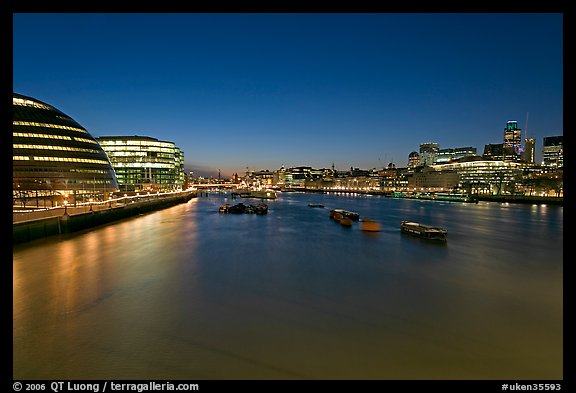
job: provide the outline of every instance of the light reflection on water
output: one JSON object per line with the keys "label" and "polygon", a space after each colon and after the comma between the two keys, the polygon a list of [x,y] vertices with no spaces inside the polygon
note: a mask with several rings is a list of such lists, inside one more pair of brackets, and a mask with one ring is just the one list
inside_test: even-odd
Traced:
{"label": "light reflection on water", "polygon": [[[283,193],[279,199],[269,202],[269,215],[224,215],[217,212],[224,197],[196,198],[188,203],[61,239],[47,239],[14,248],[14,378],[65,379],[425,379],[562,379],[562,260],[563,209],[555,206],[446,203],[359,196]],[[307,203],[322,203],[328,208],[349,209],[382,223],[382,232],[369,234],[360,231],[357,224],[347,229],[328,218],[328,209],[308,208]],[[400,234],[399,221],[412,220],[447,227],[450,240],[443,246]]]}

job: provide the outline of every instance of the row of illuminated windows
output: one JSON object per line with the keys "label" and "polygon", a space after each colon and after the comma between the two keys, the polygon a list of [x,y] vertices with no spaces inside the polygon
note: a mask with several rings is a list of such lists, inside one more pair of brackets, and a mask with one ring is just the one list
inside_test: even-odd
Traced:
{"label": "row of illuminated windows", "polygon": [[148,179],[131,179],[121,182],[120,181],[120,186],[129,185],[145,185],[143,186],[150,185],[170,185],[174,186],[178,183],[174,181],[176,179],[160,179],[156,180],[156,178],[153,182],[146,180]]}
{"label": "row of illuminated windows", "polygon": [[104,164],[108,165],[109,163],[108,161],[95,159],[76,158],[72,157],[53,157],[31,156],[13,156],[13,161],[27,161],[31,160],[38,161],[53,161],[68,162],[85,163]]}
{"label": "row of illuminated windows", "polygon": [[104,175],[108,176],[110,173],[110,171],[101,169],[93,168],[65,168],[50,166],[19,166],[16,168],[14,168],[14,173],[21,174],[31,172],[41,172],[60,173],[64,172],[78,174],[77,176],[89,174],[92,175],[89,180],[92,181],[92,176],[98,175],[99,176]]}
{"label": "row of illuminated windows", "polygon": [[121,182],[125,181],[129,179],[151,179],[149,178],[158,179],[172,179],[177,178],[177,174],[169,172],[157,172],[149,174],[145,173],[137,172],[129,172],[117,174],[117,179]]}
{"label": "row of illuminated windows", "polygon": [[113,157],[109,157],[111,162],[113,166],[144,166],[148,166],[145,164],[158,163],[162,163],[167,164],[174,167],[179,166],[179,164],[170,159],[155,158],[151,159],[143,159],[137,160],[133,159],[129,160],[119,159]]}
{"label": "row of illuminated windows", "polygon": [[13,132],[13,136],[17,137],[34,138],[51,139],[72,140],[94,144],[98,144],[97,142],[91,139],[78,137],[72,137],[63,135],[45,134],[31,133]]}
{"label": "row of illuminated windows", "polygon": [[13,121],[13,125],[18,126],[28,126],[37,127],[52,128],[61,129],[79,132],[86,133],[87,133],[87,131],[83,129],[80,128],[61,125],[46,123],[29,122],[25,121]]}
{"label": "row of illuminated windows", "polygon": [[132,152],[112,152],[108,150],[105,150],[106,154],[111,158],[122,157],[135,157],[133,158],[140,157],[144,157],[148,156],[146,151]]}
{"label": "row of illuminated windows", "polygon": [[61,183],[74,184],[79,184],[84,188],[88,188],[93,186],[112,183],[112,180],[110,178],[104,179],[91,179],[65,178],[57,177],[59,178],[47,178],[40,182],[34,177],[40,175],[36,174],[32,174],[27,177],[22,176],[17,178],[13,178],[13,184],[19,185],[30,184],[34,184],[41,187],[44,185],[49,186],[55,184]]}
{"label": "row of illuminated windows", "polygon": [[516,172],[521,171],[521,168],[507,167],[495,167],[491,168],[483,167],[476,168],[473,167],[469,168],[464,168],[445,170],[447,169],[432,171],[433,172],[446,172],[469,173],[479,173],[477,174],[486,173],[503,173]]}
{"label": "row of illuminated windows", "polygon": [[138,171],[122,172],[118,172],[116,175],[119,181],[124,180],[131,178],[150,178],[150,177],[158,179],[163,178],[175,178],[178,174],[171,171],[162,170],[160,171],[154,171],[150,173],[147,171]]}
{"label": "row of illuminated windows", "polygon": [[84,148],[64,146],[46,145],[24,144],[13,144],[13,148],[18,149],[23,149],[46,150],[57,150],[66,151],[83,152],[87,153],[100,154],[100,150]]}
{"label": "row of illuminated windows", "polygon": [[487,179],[500,179],[516,177],[521,177],[520,173],[508,172],[503,173],[501,172],[490,172],[492,173],[486,172],[470,172],[466,173],[462,172],[459,174],[461,179],[480,179],[478,178]]}
{"label": "row of illuminated windows", "polygon": [[156,162],[152,163],[148,162],[133,162],[129,163],[114,163],[113,165],[114,169],[119,168],[175,168],[175,165],[172,163],[160,163]]}
{"label": "row of illuminated windows", "polygon": [[172,158],[156,157],[142,157],[140,158],[132,158],[128,159],[124,158],[111,158],[111,162],[118,163],[124,163],[128,165],[132,163],[164,163],[172,165],[177,165]]}
{"label": "row of illuminated windows", "polygon": [[460,173],[460,177],[461,181],[472,180],[477,180],[479,179],[484,180],[497,181],[510,179],[515,178],[520,178],[522,177],[520,173],[510,172],[503,173],[499,172],[498,173],[494,172],[490,173],[483,172],[479,173]]}
{"label": "row of illuminated windows", "polygon": [[104,144],[100,141],[100,144],[106,152],[115,153],[127,152],[125,153],[144,151],[156,151],[163,152],[174,153],[175,149],[174,146],[170,147],[148,146],[111,146]]}
{"label": "row of illuminated windows", "polygon": [[156,151],[110,151],[106,149],[105,153],[111,157],[145,157],[152,153],[156,153],[158,157],[176,158],[172,151],[162,151],[164,152]]}
{"label": "row of illuminated windows", "polygon": [[[520,171],[516,170],[478,170],[474,171],[466,170],[457,171],[462,181],[473,179],[493,180],[494,179],[508,179],[520,176]],[[429,179],[433,176],[441,176],[445,175],[441,172],[436,173],[427,173],[423,175],[419,176],[414,175],[414,178],[424,178]]]}
{"label": "row of illuminated windows", "polygon": [[13,97],[13,105],[15,105],[33,107],[49,110],[52,110],[53,108],[49,106],[42,104],[38,102],[26,99],[19,98]]}
{"label": "row of illuminated windows", "polygon": [[439,169],[445,169],[458,170],[462,169],[475,168],[480,171],[481,170],[492,168],[500,168],[504,167],[513,168],[517,168],[521,165],[519,163],[498,161],[472,161],[468,162],[449,164],[445,164],[435,165],[432,167]]}
{"label": "row of illuminated windows", "polygon": [[81,142],[85,142],[94,144],[98,145],[98,143],[94,140],[85,138],[75,137],[74,136],[74,140]]}
{"label": "row of illuminated windows", "polygon": [[97,138],[102,146],[110,146],[111,149],[115,147],[118,148],[133,146],[155,146],[167,148],[173,148],[175,147],[173,143],[168,142],[137,140],[119,140],[113,141],[102,139]]}

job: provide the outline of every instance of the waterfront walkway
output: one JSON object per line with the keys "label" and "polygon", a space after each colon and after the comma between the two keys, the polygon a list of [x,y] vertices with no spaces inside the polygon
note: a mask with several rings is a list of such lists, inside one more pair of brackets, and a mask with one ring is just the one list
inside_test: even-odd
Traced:
{"label": "waterfront walkway", "polygon": [[110,199],[106,202],[84,204],[75,206],[65,206],[52,209],[34,210],[25,212],[19,211],[13,211],[13,245],[45,237],[70,233],[94,227],[149,212],[166,208],[180,203],[184,203],[197,196],[196,191],[188,190],[180,192],[163,193],[128,196],[115,199]]}
{"label": "waterfront walkway", "polygon": [[124,196],[116,198],[112,198],[106,201],[79,203],[75,205],[61,206],[43,209],[41,208],[13,209],[13,224],[58,217],[65,215],[72,216],[80,215],[92,212],[102,212],[125,207],[147,204],[154,201],[160,201],[168,199],[184,197],[190,196],[191,194],[196,195],[196,191],[188,190],[177,192],[169,192],[149,194]]}

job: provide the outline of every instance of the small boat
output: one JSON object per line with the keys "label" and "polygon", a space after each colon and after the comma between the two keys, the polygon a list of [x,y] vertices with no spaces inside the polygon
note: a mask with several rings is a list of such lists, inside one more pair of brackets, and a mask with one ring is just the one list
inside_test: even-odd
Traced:
{"label": "small boat", "polygon": [[267,214],[268,210],[268,206],[266,204],[262,203],[258,204],[259,205],[254,206],[254,210],[255,214],[262,215]]}
{"label": "small boat", "polygon": [[339,214],[343,217],[349,218],[354,221],[358,221],[360,216],[359,213],[344,210],[340,209],[335,209],[330,211],[330,217],[334,218],[335,214]]}
{"label": "small boat", "polygon": [[265,190],[239,190],[235,192],[231,193],[235,196],[238,196],[242,198],[250,198],[269,199],[273,199],[277,198],[277,192],[271,189],[267,189]]}
{"label": "small boat", "polygon": [[363,231],[372,232],[376,232],[381,230],[380,223],[377,222],[366,218],[361,221],[360,229]]}
{"label": "small boat", "polygon": [[447,230],[442,228],[431,226],[426,225],[414,222],[406,221],[402,221],[400,225],[401,231],[405,233],[419,237],[423,239],[432,240],[447,241]]}
{"label": "small boat", "polygon": [[267,214],[268,210],[268,206],[264,203],[260,203],[256,205],[245,205],[242,203],[238,203],[238,204],[231,206],[227,204],[221,205],[219,209],[219,213],[242,214],[253,214],[262,215]]}
{"label": "small boat", "polygon": [[339,221],[341,225],[345,226],[346,227],[351,227],[353,223],[352,219],[347,217],[342,217]]}
{"label": "small boat", "polygon": [[238,203],[238,204],[231,206],[228,207],[227,212],[227,213],[238,214],[242,214],[246,212],[246,210],[247,206],[242,203]]}
{"label": "small boat", "polygon": [[322,204],[315,204],[309,203],[308,206],[314,208],[324,208],[324,205]]}

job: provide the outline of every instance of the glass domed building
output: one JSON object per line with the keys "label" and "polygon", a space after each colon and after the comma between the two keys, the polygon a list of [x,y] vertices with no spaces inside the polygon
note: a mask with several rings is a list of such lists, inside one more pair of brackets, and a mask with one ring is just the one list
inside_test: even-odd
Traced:
{"label": "glass domed building", "polygon": [[119,189],[115,173],[106,154],[97,141],[83,127],[70,117],[52,106],[33,98],[13,93],[13,207],[50,207],[63,204],[64,200],[70,203],[92,200],[106,200],[110,192]]}

